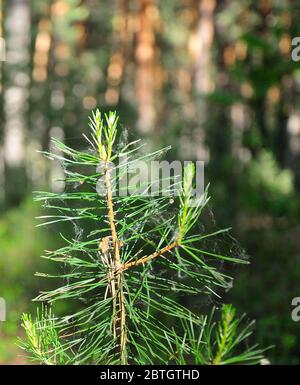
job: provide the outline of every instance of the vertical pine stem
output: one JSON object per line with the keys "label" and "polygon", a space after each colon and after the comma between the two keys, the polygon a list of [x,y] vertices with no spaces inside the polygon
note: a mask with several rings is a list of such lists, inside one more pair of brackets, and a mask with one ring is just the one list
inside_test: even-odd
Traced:
{"label": "vertical pine stem", "polygon": [[[117,337],[118,311],[119,313],[120,339],[120,358],[121,364],[126,364],[126,356],[125,352],[126,348],[126,312],[125,308],[123,291],[122,282],[122,269],[120,269],[121,264],[120,253],[120,248],[116,229],[112,193],[112,187],[109,168],[106,163],[104,170],[104,177],[106,190],[106,194],[108,209],[108,216],[111,230],[112,242],[114,249],[114,277],[112,283],[113,310],[114,316],[113,325],[113,329],[114,337]],[[115,287],[117,287],[118,297],[118,310],[117,312]]]}

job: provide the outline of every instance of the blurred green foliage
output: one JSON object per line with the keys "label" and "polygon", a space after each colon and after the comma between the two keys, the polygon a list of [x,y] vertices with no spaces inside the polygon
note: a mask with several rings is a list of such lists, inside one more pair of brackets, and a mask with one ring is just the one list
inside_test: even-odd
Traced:
{"label": "blurred green foliage", "polygon": [[[300,324],[291,321],[291,298],[300,295],[299,265],[300,253],[299,239],[300,213],[300,120],[299,116],[300,62],[291,61],[291,39],[300,35],[299,5],[297,1],[281,0],[178,0],[174,1],[130,0],[108,2],[69,0],[51,0],[26,2],[28,9],[28,24],[14,28],[14,21],[9,21],[10,13],[19,1],[4,1],[0,21],[8,49],[13,51],[12,42],[20,39],[20,30],[28,37],[24,45],[25,55],[9,54],[6,63],[0,63],[0,161],[1,173],[0,206],[3,214],[0,220],[0,295],[8,301],[9,320],[0,326],[3,337],[0,342],[0,362],[15,360],[14,342],[20,314],[44,283],[42,278],[32,278],[35,271],[49,269],[39,257],[44,248],[50,248],[58,240],[57,234],[44,229],[34,229],[34,217],[40,210],[31,203],[31,191],[46,185],[52,186],[53,170],[36,154],[36,150],[50,150],[50,136],[59,134],[69,146],[82,146],[81,134],[87,130],[86,120],[90,110],[98,106],[104,111],[115,108],[133,137],[144,135],[150,147],[160,148],[172,143],[172,158],[207,160],[206,179],[211,185],[212,207],[218,227],[232,227],[235,237],[251,257],[251,265],[235,272],[237,284],[228,295],[235,306],[257,319],[257,336],[262,346],[277,345],[270,353],[273,363],[300,363],[299,344]],[[24,129],[21,136],[13,135],[13,145],[23,146],[24,159],[20,158],[20,170],[11,167],[4,156],[17,152],[6,137],[16,122]],[[154,110],[154,118],[148,131],[139,123],[150,120]],[[14,101],[14,91],[23,97]],[[211,86],[203,89],[201,79]]]}
{"label": "blurred green foliage", "polygon": [[[226,224],[232,221],[234,235],[250,257],[251,264],[236,271],[233,289],[227,294],[228,300],[233,302],[238,308],[257,320],[256,329],[256,339],[263,346],[275,346],[266,354],[272,364],[299,364],[300,342],[299,323],[293,321],[291,317],[292,308],[291,303],[293,298],[299,296],[300,266],[299,240],[300,236],[300,201],[293,187],[292,173],[288,170],[281,170],[271,153],[263,150],[259,157],[245,168],[243,175],[238,182],[238,186],[232,190],[233,194],[225,196],[227,190],[217,185],[211,187],[215,190],[214,209],[217,219]],[[226,200],[226,206],[225,210],[220,209]],[[228,218],[228,212],[233,216]],[[224,196],[220,191],[225,192]]]}
{"label": "blurred green foliage", "polygon": [[36,227],[37,221],[35,217],[40,214],[40,208],[33,204],[32,199],[28,198],[20,207],[8,211],[0,218],[0,248],[1,252],[0,265],[1,278],[0,281],[0,296],[5,299],[7,308],[7,320],[0,323],[0,364],[9,362],[22,363],[23,359],[17,356],[23,352],[15,346],[16,339],[20,332],[20,319],[22,312],[30,308],[30,304],[33,297],[37,295],[38,291],[43,289],[44,285],[42,280],[34,277],[36,271],[49,270],[46,262],[40,257],[44,249],[48,249],[54,247],[60,243],[56,232],[42,229]]}

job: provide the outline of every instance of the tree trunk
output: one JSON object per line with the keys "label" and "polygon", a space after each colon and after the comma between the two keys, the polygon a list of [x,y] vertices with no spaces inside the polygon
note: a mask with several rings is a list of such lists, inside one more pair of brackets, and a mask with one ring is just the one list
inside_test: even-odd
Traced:
{"label": "tree trunk", "polygon": [[5,26],[6,38],[7,58],[4,67],[6,86],[4,93],[4,114],[5,115],[3,152],[4,158],[5,180],[5,196],[7,204],[18,204],[24,196],[26,192],[26,166],[24,162],[25,158],[26,117],[28,93],[27,86],[29,82],[28,68],[29,58],[30,30],[30,14],[29,7],[30,5],[28,0],[11,0],[7,6],[7,13]]}
{"label": "tree trunk", "polygon": [[203,96],[212,91],[213,90],[212,67],[212,48],[215,30],[215,24],[214,15],[216,4],[216,0],[199,0],[198,7],[199,17],[195,33],[193,37],[192,49],[195,62],[195,90],[198,96],[200,96],[197,103],[197,121],[199,125],[193,134],[192,144],[194,156],[199,159],[204,160],[208,160],[208,149],[204,146],[205,138],[205,126],[207,119],[207,104]]}
{"label": "tree trunk", "polygon": [[154,22],[152,15],[153,15],[153,11],[156,7],[154,2],[150,0],[141,0],[140,4],[139,19],[139,29],[137,33],[137,42],[135,54],[137,63],[136,78],[136,92],[138,107],[138,127],[142,133],[150,133],[154,131],[155,117],[156,115],[154,103],[154,61],[155,45]]}

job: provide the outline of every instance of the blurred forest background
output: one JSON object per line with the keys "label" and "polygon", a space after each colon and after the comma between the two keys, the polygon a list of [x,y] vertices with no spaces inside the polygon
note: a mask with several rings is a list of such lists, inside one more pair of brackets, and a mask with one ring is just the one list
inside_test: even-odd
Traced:
{"label": "blurred forest background", "polygon": [[251,258],[251,265],[235,269],[234,287],[224,299],[257,320],[255,338],[263,346],[276,345],[267,355],[272,363],[300,364],[300,324],[291,320],[291,299],[300,295],[300,64],[291,60],[292,37],[300,36],[300,2],[290,0],[110,0],[0,0],[0,34],[6,41],[6,62],[0,62],[0,296],[7,300],[8,321],[0,324],[0,363],[24,363],[15,344],[16,335],[20,335],[19,320],[21,312],[29,308],[31,299],[46,282],[33,277],[34,272],[43,271],[45,264],[39,257],[44,249],[53,249],[59,241],[56,230],[35,227],[41,209],[32,203],[32,191],[39,189],[62,189],[62,185],[53,182],[53,178],[59,177],[63,171],[36,152],[51,148],[50,137],[56,137],[73,146],[82,143],[82,132],[87,132],[87,116],[97,106],[103,111],[116,109],[121,117],[121,121],[133,137],[142,136],[153,149],[169,144],[173,145],[172,158],[206,160],[206,182],[211,182],[212,210],[218,227],[233,227],[232,233]]}

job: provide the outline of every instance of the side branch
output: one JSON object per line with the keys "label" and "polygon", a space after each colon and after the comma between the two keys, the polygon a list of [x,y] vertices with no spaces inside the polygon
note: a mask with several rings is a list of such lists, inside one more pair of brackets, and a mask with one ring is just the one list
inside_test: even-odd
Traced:
{"label": "side branch", "polygon": [[166,253],[171,251],[178,245],[177,241],[175,241],[168,245],[162,249],[148,256],[141,257],[141,258],[136,261],[125,263],[122,268],[123,272],[124,271],[132,267],[147,263],[148,262]]}

